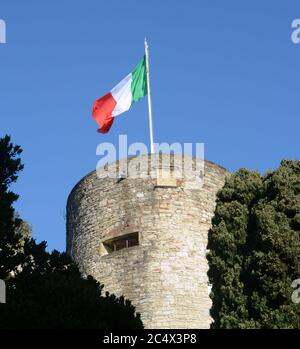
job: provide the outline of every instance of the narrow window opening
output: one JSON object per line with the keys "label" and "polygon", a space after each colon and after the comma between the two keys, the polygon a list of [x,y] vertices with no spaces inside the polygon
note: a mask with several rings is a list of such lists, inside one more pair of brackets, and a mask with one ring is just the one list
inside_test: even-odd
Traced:
{"label": "narrow window opening", "polygon": [[128,248],[139,245],[139,236],[138,232],[128,234],[124,235],[111,239],[107,240],[102,243],[101,254],[101,255],[105,255],[123,249]]}

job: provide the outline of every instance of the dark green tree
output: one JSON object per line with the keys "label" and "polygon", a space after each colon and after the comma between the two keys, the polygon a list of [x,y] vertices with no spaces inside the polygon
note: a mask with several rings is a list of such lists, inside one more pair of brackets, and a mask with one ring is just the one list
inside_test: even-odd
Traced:
{"label": "dark green tree", "polygon": [[25,243],[21,271],[14,278],[10,278],[7,282],[8,289],[7,302],[0,314],[0,328],[76,328],[115,329],[134,329],[143,327],[139,315],[135,315],[135,309],[130,302],[122,297],[116,297],[107,293],[102,295],[102,286],[90,276],[86,278],[82,278],[77,267],[66,254],[55,251],[48,253],[45,249],[45,242],[38,244],[32,239]]}
{"label": "dark green tree", "polygon": [[262,176],[257,172],[244,169],[239,170],[227,180],[223,189],[218,193],[217,204],[208,243],[209,277],[210,281],[213,285],[211,295],[213,303],[211,314],[214,320],[212,328],[300,328],[300,304],[293,303],[291,297],[294,290],[291,286],[293,280],[300,278],[300,161],[282,161],[281,165],[277,170]]}
{"label": "dark green tree", "polygon": [[107,293],[102,295],[103,286],[91,277],[83,278],[77,267],[66,254],[55,251],[47,253],[45,242],[37,243],[31,237],[31,229],[29,225],[18,217],[13,208],[13,204],[19,196],[9,190],[10,185],[17,180],[18,172],[23,169],[20,158],[21,148],[12,144],[10,137],[6,136],[0,140],[0,279],[6,280],[7,292],[7,304],[0,304],[0,328],[87,328],[110,329],[130,329],[143,328],[139,313],[135,313],[135,309],[130,302],[122,297],[118,298]]}
{"label": "dark green tree", "polygon": [[9,136],[6,136],[0,139],[0,279],[6,280],[9,276],[10,272],[14,272],[17,265],[19,264],[17,251],[20,246],[20,240],[21,238],[19,232],[17,231],[21,224],[21,219],[16,218],[13,203],[18,199],[18,195],[9,190],[12,183],[16,182],[19,173],[23,168],[20,157],[22,150],[19,146],[12,144]]}

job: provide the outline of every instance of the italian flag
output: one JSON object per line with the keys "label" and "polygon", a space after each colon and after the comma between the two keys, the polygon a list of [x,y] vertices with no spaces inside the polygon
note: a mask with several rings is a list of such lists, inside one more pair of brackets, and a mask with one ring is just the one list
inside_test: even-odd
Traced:
{"label": "italian flag", "polygon": [[92,115],[100,127],[97,132],[103,133],[107,133],[110,129],[114,121],[114,117],[128,110],[134,102],[138,101],[147,94],[146,64],[146,59],[145,55],[130,75],[129,74],[108,93],[95,101],[92,111]]}

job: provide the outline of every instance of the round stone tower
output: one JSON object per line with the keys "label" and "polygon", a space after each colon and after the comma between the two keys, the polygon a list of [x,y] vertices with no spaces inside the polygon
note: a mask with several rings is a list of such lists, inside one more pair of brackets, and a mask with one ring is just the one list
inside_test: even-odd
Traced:
{"label": "round stone tower", "polygon": [[[209,328],[211,321],[209,310],[211,306],[207,274],[208,266],[206,258],[208,233],[215,206],[216,193],[223,185],[228,172],[223,168],[210,162],[194,158],[161,154],[159,155],[144,155],[118,161],[88,174],[74,187],[69,196],[67,204],[67,251],[78,264],[83,275],[91,275],[105,285],[106,290],[119,296],[123,295],[132,301],[140,315],[146,328]],[[181,163],[193,165],[181,172]]]}

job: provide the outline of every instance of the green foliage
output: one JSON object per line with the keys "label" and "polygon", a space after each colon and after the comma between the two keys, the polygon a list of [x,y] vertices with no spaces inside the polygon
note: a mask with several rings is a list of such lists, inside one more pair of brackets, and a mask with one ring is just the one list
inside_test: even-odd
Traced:
{"label": "green foliage", "polygon": [[31,229],[28,223],[21,220],[15,212],[12,206],[19,196],[9,191],[10,185],[17,180],[18,172],[23,169],[19,156],[22,152],[21,148],[12,144],[10,137],[6,136],[0,140],[0,279],[6,280],[7,292],[7,304],[0,304],[0,328],[87,328],[110,329],[130,329],[143,328],[140,315],[135,313],[135,309],[130,302],[122,297],[118,298],[107,293],[103,297],[102,292],[103,286],[90,276],[86,278],[81,277],[79,270],[66,254],[55,251],[47,253],[45,242],[38,244],[31,237]]}
{"label": "green foliage", "polygon": [[15,214],[15,219],[19,219],[20,221],[20,225],[15,229],[16,233],[20,238],[20,239],[24,244],[26,239],[30,239],[32,236],[32,229],[31,225],[27,222],[23,220],[21,220],[19,214]]}
{"label": "green foliage", "polygon": [[300,278],[300,161],[282,161],[281,166],[275,171],[262,176],[257,172],[244,169],[239,170],[228,179],[224,187],[218,194],[216,209],[208,244],[209,276],[210,281],[213,285],[211,296],[213,303],[211,314],[214,320],[212,327],[217,328],[300,328],[300,304],[294,304],[291,299],[293,289],[291,285],[293,280]]}
{"label": "green foliage", "polygon": [[6,135],[4,138],[0,138],[0,279],[7,279],[10,272],[15,271],[15,268],[18,264],[18,255],[15,251],[19,249],[20,237],[17,229],[21,223],[20,219],[15,217],[15,212],[12,204],[18,199],[19,196],[9,190],[10,185],[16,181],[18,177],[18,172],[22,170],[23,166],[19,157],[23,150],[18,146],[12,144],[9,136]]}
{"label": "green foliage", "polygon": [[22,272],[18,273],[15,278],[10,278],[7,282],[8,289],[7,296],[7,303],[3,308],[0,315],[0,328],[81,328],[110,329],[131,329],[142,328],[142,323],[139,314],[135,315],[135,309],[128,300],[125,301],[123,297],[118,298],[113,295],[102,295],[102,286],[90,276],[85,279],[81,277],[79,270],[71,261],[67,255],[54,251],[50,254],[45,251],[45,243],[36,244],[34,240],[30,240],[25,245],[23,260],[21,266]]}

